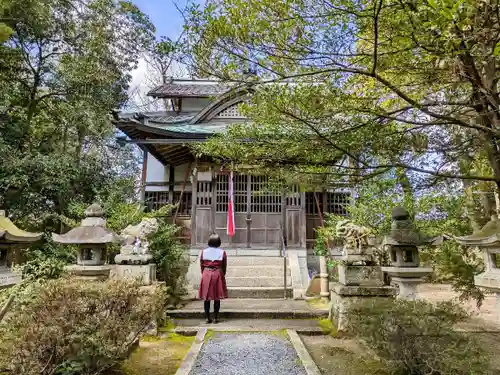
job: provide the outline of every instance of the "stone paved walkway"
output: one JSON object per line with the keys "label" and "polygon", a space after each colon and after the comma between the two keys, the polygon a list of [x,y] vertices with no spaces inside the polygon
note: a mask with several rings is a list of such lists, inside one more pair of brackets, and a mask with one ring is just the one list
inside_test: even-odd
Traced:
{"label": "stone paved walkway", "polygon": [[292,344],[286,337],[276,333],[219,333],[215,332],[211,337],[207,337],[202,349],[189,375],[204,375],[208,374],[227,375],[307,375]]}

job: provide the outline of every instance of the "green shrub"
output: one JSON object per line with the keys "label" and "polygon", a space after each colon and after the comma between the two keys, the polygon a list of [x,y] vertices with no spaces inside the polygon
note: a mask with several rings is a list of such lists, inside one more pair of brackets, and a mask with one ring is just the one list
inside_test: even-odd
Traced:
{"label": "green shrub", "polygon": [[32,299],[27,303],[17,307],[0,323],[0,373],[31,375],[46,375],[50,374],[63,375],[82,375],[99,374],[118,365],[127,356],[132,345],[136,340],[162,313],[168,297],[164,288],[158,288],[153,291],[143,289],[136,283],[123,281],[89,282],[64,277],[56,280],[49,280],[42,284],[33,284]]}
{"label": "green shrub", "polygon": [[468,335],[454,330],[455,324],[468,318],[468,314],[459,306],[450,302],[443,302],[435,305],[423,301],[381,300],[366,300],[352,304],[347,311],[347,329],[365,341],[368,346],[380,357],[391,374],[404,375],[453,375],[486,374],[488,366],[488,361],[476,342]]}
{"label": "green shrub", "polygon": [[149,237],[150,245],[150,249],[157,267],[157,276],[159,280],[164,281],[167,286],[171,289],[172,293],[178,295],[184,293],[185,281],[185,277],[189,263],[186,256],[185,246],[175,237],[179,229],[177,226],[160,221],[160,226],[158,231],[154,233]]}

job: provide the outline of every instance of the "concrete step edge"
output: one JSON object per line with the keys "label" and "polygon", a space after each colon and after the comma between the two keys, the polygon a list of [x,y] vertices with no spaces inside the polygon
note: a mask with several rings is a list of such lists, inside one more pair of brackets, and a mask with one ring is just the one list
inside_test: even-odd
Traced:
{"label": "concrete step edge", "polygon": [[[220,317],[223,319],[237,318],[250,319],[266,319],[270,318],[281,319],[293,319],[316,318],[321,318],[328,317],[328,311],[286,311],[264,310],[256,310],[252,311],[244,310],[234,310],[225,310],[220,312]],[[204,319],[204,312],[199,309],[190,309],[188,310],[171,310],[167,312],[167,315],[173,318],[196,319]]]}
{"label": "concrete step edge", "polygon": [[278,280],[283,281],[283,276],[251,276],[253,277],[247,276],[226,276],[226,280],[231,279],[249,279],[268,280]]}
{"label": "concrete step edge", "polygon": [[[240,333],[249,332],[273,332],[276,330],[270,329],[248,328],[244,327],[232,326],[219,326],[216,324],[211,324],[209,328],[213,331],[224,332],[242,332]],[[207,326],[194,326],[192,327],[185,327],[187,328],[179,327],[175,328],[171,331],[181,335],[188,336],[195,336],[198,331],[202,329],[207,329]],[[316,328],[306,327],[302,328],[296,327],[292,329],[299,334],[313,336],[321,336],[327,334],[320,328]],[[163,332],[158,336],[168,336],[168,332]]]}

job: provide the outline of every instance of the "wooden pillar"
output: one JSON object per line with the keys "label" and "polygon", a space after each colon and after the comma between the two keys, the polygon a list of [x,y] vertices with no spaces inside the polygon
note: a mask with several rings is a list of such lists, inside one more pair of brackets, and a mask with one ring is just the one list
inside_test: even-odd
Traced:
{"label": "wooden pillar", "polygon": [[197,165],[197,161],[195,161],[193,170],[192,187],[192,199],[191,222],[191,246],[195,246],[197,242],[196,234],[197,228],[196,224],[197,202],[197,187],[198,183],[197,182],[198,178],[197,176],[198,170]]}
{"label": "wooden pillar", "polygon": [[212,208],[211,217],[211,231],[214,232],[216,231],[216,216],[217,194],[217,176],[215,172],[215,168],[211,168],[212,181],[211,186],[211,204]]}
{"label": "wooden pillar", "polygon": [[174,204],[174,197],[175,177],[175,167],[171,165],[169,167],[169,186],[168,203],[170,204]]}

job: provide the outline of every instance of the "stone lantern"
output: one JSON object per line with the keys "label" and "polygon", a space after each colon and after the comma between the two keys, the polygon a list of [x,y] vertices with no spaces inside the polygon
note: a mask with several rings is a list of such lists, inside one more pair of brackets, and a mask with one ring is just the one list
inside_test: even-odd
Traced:
{"label": "stone lantern", "polygon": [[485,271],[475,277],[475,285],[481,287],[482,287],[495,293],[497,298],[497,305],[500,305],[500,221],[495,214],[486,225],[479,231],[469,236],[455,237],[455,239],[459,244],[472,247],[476,247],[482,251],[485,267]]}
{"label": "stone lantern", "polygon": [[65,234],[61,235],[53,233],[52,236],[54,242],[67,245],[79,245],[79,251],[76,265],[72,265],[67,268],[69,272],[81,276],[90,277],[99,279],[108,278],[110,270],[110,266],[106,264],[106,245],[112,243],[119,243],[123,240],[121,237],[105,227],[106,221],[103,217],[104,213],[101,207],[97,204],[93,204],[85,210],[85,217],[82,221],[80,226],[71,230]]}
{"label": "stone lantern", "polygon": [[395,207],[392,212],[392,223],[390,233],[384,237],[383,246],[390,256],[390,261],[391,265],[387,267],[382,267],[382,271],[387,273],[391,278],[393,282],[399,286],[399,290],[398,299],[415,300],[417,295],[417,285],[421,283],[423,278],[433,272],[432,268],[420,267],[419,252],[418,247],[429,244],[434,244],[437,240],[427,238],[417,231],[407,211],[401,207]]}
{"label": "stone lantern", "polygon": [[0,210],[0,289],[12,286],[20,282],[22,278],[20,274],[11,270],[13,263],[19,262],[18,257],[15,251],[19,247],[28,245],[41,239],[43,234],[41,233],[31,233],[20,229],[5,215],[5,211]]}

